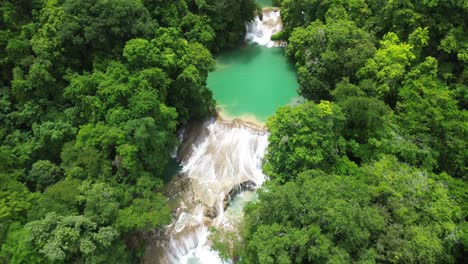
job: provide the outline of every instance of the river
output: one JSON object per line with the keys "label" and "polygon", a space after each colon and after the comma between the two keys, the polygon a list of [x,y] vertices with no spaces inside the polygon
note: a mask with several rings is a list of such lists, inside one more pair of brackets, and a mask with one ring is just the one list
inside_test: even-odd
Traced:
{"label": "river", "polygon": [[[180,162],[181,169],[168,184],[166,192],[175,220],[164,230],[155,231],[147,246],[144,258],[145,263],[215,264],[233,262],[221,260],[217,252],[212,249],[209,237],[211,228],[235,230],[243,216],[243,208],[246,203],[256,199],[255,191],[267,178],[262,172],[262,161],[268,145],[268,132],[264,124],[267,117],[273,114],[278,107],[295,101],[297,84],[294,70],[285,57],[281,45],[270,40],[271,35],[281,30],[280,13],[278,9],[266,8],[263,14],[263,21],[258,18],[247,24],[246,44],[236,49],[224,52],[216,58],[217,65],[216,70],[210,73],[207,83],[212,90],[219,107],[219,116],[211,118],[203,122],[194,122],[185,129],[181,136],[182,142],[175,156]],[[260,1],[269,6],[272,1]]]}

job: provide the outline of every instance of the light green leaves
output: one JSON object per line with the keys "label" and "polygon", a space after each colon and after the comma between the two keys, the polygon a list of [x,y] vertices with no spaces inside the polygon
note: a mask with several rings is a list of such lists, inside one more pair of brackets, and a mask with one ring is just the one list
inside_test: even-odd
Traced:
{"label": "light green leaves", "polygon": [[377,96],[382,99],[386,98],[388,103],[395,100],[395,94],[412,62],[416,57],[412,52],[413,47],[409,44],[400,42],[398,36],[394,33],[387,33],[381,42],[381,48],[377,50],[373,58],[369,59],[366,63],[364,67],[359,70],[358,75],[361,79],[366,79],[366,78],[374,80],[376,83],[375,89],[367,92],[371,95]]}
{"label": "light green leaves", "polygon": [[279,109],[277,113],[267,121],[267,125],[271,132],[269,139],[269,151],[266,157],[267,161],[264,168],[267,175],[278,180],[283,181],[296,177],[299,172],[309,169],[319,168],[324,169],[331,169],[338,158],[339,160],[341,155],[342,142],[339,135],[343,127],[344,117],[339,107],[327,101],[322,101],[319,105],[309,102],[293,107],[288,106]]}
{"label": "light green leaves", "polygon": [[49,261],[56,261],[63,262],[70,261],[75,254],[84,254],[85,259],[96,251],[101,250],[105,247],[110,245],[119,235],[115,229],[109,227],[105,228],[98,228],[96,223],[83,216],[67,216],[65,217],[50,213],[44,219],[28,223],[25,228],[29,233],[28,239],[33,245],[39,249],[39,252],[45,255]]}

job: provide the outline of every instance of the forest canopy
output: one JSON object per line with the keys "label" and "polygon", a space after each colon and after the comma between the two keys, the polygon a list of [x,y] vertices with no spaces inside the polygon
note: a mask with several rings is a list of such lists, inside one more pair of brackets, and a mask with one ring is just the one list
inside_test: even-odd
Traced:
{"label": "forest canopy", "polygon": [[286,54],[295,64],[298,73],[299,93],[308,100],[298,105],[281,107],[266,123],[271,132],[266,160],[263,169],[270,179],[259,192],[259,201],[248,206],[240,243],[235,244],[234,257],[242,263],[464,263],[468,245],[468,199],[467,195],[468,129],[467,95],[468,89],[468,46],[468,1],[459,1],[275,0],[275,4],[280,6],[284,27],[282,32],[276,36],[288,41]]}
{"label": "forest canopy", "polygon": [[142,255],[143,241],[128,243],[129,239],[136,234],[164,226],[170,221],[171,215],[162,192],[164,173],[172,151],[178,142],[177,130],[192,119],[201,119],[213,112],[214,102],[211,92],[206,86],[207,75],[214,67],[213,53],[236,45],[243,39],[246,22],[253,18],[258,5],[253,0],[231,1],[227,0],[213,1],[89,0],[3,0],[0,5],[0,257],[0,263],[136,263]]}
{"label": "forest canopy", "polygon": [[[239,243],[229,243],[232,258],[244,263],[462,263],[468,248],[468,176],[467,172],[468,152],[468,2],[461,0],[273,0],[281,9],[283,32],[273,37],[289,42],[284,52],[296,67],[300,93],[305,102],[279,108],[267,122],[270,133],[263,171],[270,178],[259,191],[259,200],[247,206]],[[252,20],[259,8],[254,0],[2,0],[0,9],[0,263],[138,263],[143,255],[144,243],[133,237],[167,225],[171,219],[171,211],[163,194],[164,176],[171,152],[178,143],[177,131],[191,120],[202,119],[213,113],[215,102],[205,80],[215,64],[213,54],[234,46],[243,40],[246,22]]]}

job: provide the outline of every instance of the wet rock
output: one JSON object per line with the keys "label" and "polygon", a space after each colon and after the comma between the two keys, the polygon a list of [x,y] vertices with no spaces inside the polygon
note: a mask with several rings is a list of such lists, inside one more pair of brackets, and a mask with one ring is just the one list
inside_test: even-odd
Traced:
{"label": "wet rock", "polygon": [[211,207],[207,206],[204,211],[204,215],[212,219],[216,218],[218,215],[218,209],[217,211],[216,207]]}
{"label": "wet rock", "polygon": [[241,184],[235,186],[226,196],[223,203],[224,207],[224,211],[228,207],[231,202],[233,197],[234,197],[238,194],[243,191],[253,191],[257,189],[257,184],[254,182],[249,180],[249,181],[242,182]]}

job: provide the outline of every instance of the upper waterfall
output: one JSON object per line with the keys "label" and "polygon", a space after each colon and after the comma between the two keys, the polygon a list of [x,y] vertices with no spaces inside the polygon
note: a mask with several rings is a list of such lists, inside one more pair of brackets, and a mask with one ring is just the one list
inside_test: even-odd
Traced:
{"label": "upper waterfall", "polygon": [[256,43],[260,45],[270,47],[274,47],[283,46],[283,43],[276,41],[272,41],[271,38],[274,34],[279,33],[282,29],[282,23],[279,8],[265,8],[262,12],[262,17],[256,16],[254,20],[246,24],[246,34],[245,39],[246,41]]}

